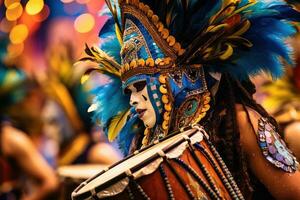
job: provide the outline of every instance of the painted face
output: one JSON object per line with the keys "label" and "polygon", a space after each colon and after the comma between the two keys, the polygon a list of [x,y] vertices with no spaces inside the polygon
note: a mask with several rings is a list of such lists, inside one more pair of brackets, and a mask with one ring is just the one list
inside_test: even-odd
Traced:
{"label": "painted face", "polygon": [[146,85],[146,81],[140,81],[135,83],[131,84],[125,89],[125,93],[130,95],[130,105],[134,107],[139,116],[139,117],[147,128],[152,128],[155,126],[156,120],[156,116],[155,111],[151,102],[149,96]]}

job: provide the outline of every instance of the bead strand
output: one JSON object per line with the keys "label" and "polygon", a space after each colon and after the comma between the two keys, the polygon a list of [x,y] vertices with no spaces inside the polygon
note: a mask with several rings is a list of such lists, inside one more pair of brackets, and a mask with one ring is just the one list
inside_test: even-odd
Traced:
{"label": "bead strand", "polygon": [[182,179],[178,173],[170,163],[171,162],[167,159],[165,159],[166,161],[166,163],[168,167],[172,172],[175,176],[176,178],[184,189],[187,194],[189,198],[190,199],[191,199],[195,200],[196,198],[192,192],[190,188],[187,184],[186,185],[183,179]]}
{"label": "bead strand", "polygon": [[214,191],[218,198],[222,198],[219,190],[216,186],[211,176],[206,168],[201,162],[195,153],[192,146],[191,145],[190,140],[188,140],[189,148],[189,150],[192,156],[201,170],[204,174],[210,185]]}
{"label": "bead strand", "polygon": [[160,165],[159,168],[160,173],[166,186],[166,187],[168,194],[168,199],[171,200],[175,200],[171,185],[170,184],[170,183],[166,174],[164,170],[162,165]]}
{"label": "bead strand", "polygon": [[142,195],[143,199],[147,200],[151,200],[149,196],[145,193],[142,187],[132,178],[131,177],[131,182],[133,185],[138,191],[141,195]]}
{"label": "bead strand", "polygon": [[187,164],[182,160],[179,158],[174,158],[173,160],[183,167],[186,170],[198,181],[199,185],[203,187],[213,200],[214,199],[219,199],[215,193],[201,178],[196,171]]}
{"label": "bead strand", "polygon": [[194,144],[194,145],[197,150],[203,153],[204,153],[204,155],[213,166],[216,171],[216,172],[225,186],[228,191],[229,191],[230,195],[233,199],[237,199],[238,198],[232,186],[229,182],[227,178],[225,176],[220,170],[218,165],[207,151],[201,144],[197,143]]}
{"label": "bead strand", "polygon": [[126,189],[128,193],[128,194],[130,200],[134,200],[134,198],[135,200],[134,195],[131,190],[129,186],[127,186]]}
{"label": "bead strand", "polygon": [[230,183],[233,187],[239,199],[244,200],[244,198],[240,190],[234,180],[229,170],[221,157],[211,142],[207,139],[206,140],[206,141],[210,146],[212,152],[214,156],[224,172],[225,176],[226,176]]}

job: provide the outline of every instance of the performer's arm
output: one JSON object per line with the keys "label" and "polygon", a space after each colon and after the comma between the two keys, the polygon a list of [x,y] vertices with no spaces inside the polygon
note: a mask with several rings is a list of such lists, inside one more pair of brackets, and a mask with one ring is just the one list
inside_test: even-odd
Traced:
{"label": "performer's arm", "polygon": [[36,200],[45,199],[48,195],[56,190],[58,185],[58,181],[56,176],[54,172],[38,152],[33,144],[26,134],[10,126],[3,126],[3,141],[4,139],[3,147],[6,155],[16,160],[17,163],[24,172],[24,173],[38,182],[36,190],[33,194],[25,195],[21,200]]}
{"label": "performer's arm", "polygon": [[266,156],[263,155],[262,150],[259,146],[258,140],[256,135],[259,127],[258,124],[261,117],[258,113],[251,109],[247,107],[251,122],[253,125],[253,129],[249,122],[246,113],[241,105],[236,105],[237,114],[237,118],[239,125],[240,135],[240,139],[242,148],[246,154],[249,166],[253,173],[266,187],[273,196],[277,199],[300,199],[300,189],[299,185],[300,181],[300,172],[296,171],[292,173],[287,172],[277,167],[266,159]]}
{"label": "performer's arm", "polygon": [[294,152],[296,157],[297,157],[298,161],[300,161],[300,122],[298,121],[290,124],[285,128],[284,133],[284,138],[288,145],[290,149]]}

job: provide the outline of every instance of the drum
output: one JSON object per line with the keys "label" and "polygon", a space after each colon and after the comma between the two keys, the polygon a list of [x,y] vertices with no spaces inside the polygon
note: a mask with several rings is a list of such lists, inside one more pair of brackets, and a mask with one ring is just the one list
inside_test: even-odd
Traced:
{"label": "drum", "polygon": [[181,200],[190,199],[244,199],[223,161],[215,149],[209,141],[207,135],[202,128],[198,127],[166,138],[138,152],[103,171],[79,185],[72,194],[72,200],[110,199],[118,199],[122,200],[129,199],[145,199],[158,200],[177,199]]}
{"label": "drum", "polygon": [[62,166],[58,168],[58,174],[60,178],[61,190],[60,195],[60,199],[62,200],[66,200],[71,199],[71,194],[74,189],[82,182],[87,179],[92,177],[104,169],[108,167],[107,165],[93,164],[79,164],[77,165],[72,165]]}

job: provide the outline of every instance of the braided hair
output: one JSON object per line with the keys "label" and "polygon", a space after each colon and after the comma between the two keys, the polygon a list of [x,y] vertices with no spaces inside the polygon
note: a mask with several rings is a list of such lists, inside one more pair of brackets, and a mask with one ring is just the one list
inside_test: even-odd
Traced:
{"label": "braided hair", "polygon": [[241,104],[247,114],[248,121],[254,130],[254,128],[250,120],[249,114],[246,107],[253,109],[258,112],[261,116],[269,119],[272,124],[277,128],[276,121],[271,117],[269,115],[262,106],[256,103],[252,96],[256,92],[255,85],[249,80],[240,82],[227,74],[223,74],[220,83],[219,89],[215,97],[215,103],[214,110],[208,123],[206,126],[211,136],[213,142],[230,170],[241,190],[244,194],[251,195],[254,191],[254,182],[250,177],[245,155],[241,147],[240,140],[240,136],[238,124],[236,117],[236,113],[235,104]]}

